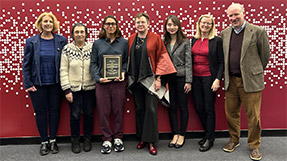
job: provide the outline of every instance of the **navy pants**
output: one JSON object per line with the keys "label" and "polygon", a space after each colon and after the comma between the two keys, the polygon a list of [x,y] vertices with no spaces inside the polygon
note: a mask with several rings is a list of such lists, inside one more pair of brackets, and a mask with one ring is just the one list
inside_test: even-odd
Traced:
{"label": "navy pants", "polygon": [[[37,126],[40,136],[42,142],[48,141],[50,139],[56,139],[60,115],[60,109],[63,96],[63,92],[61,88],[60,84],[55,84],[53,85],[52,85],[35,86],[37,90],[36,92],[29,92],[36,117],[36,122]],[[48,135],[48,127],[49,129],[49,138]]]}

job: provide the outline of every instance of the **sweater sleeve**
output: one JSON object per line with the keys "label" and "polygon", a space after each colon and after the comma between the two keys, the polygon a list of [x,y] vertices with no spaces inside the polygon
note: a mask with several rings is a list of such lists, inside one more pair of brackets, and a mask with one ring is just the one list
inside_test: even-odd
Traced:
{"label": "sweater sleeve", "polygon": [[62,51],[61,57],[60,72],[60,81],[62,89],[65,91],[69,89],[70,89],[69,72],[69,65],[68,54],[67,56],[68,52],[67,51],[68,45],[64,46],[64,47]]}

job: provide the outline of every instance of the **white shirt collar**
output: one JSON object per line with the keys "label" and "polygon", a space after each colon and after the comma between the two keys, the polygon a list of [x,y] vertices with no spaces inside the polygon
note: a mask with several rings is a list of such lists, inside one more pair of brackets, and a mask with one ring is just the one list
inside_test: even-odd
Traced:
{"label": "white shirt collar", "polygon": [[246,25],[246,21],[244,21],[244,23],[237,31],[233,25],[232,27],[233,29],[236,34],[238,34],[244,29]]}

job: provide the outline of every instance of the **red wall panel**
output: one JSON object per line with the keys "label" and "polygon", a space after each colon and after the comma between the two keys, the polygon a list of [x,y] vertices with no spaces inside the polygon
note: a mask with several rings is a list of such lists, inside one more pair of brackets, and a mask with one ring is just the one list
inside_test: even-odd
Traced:
{"label": "red wall panel", "polygon": [[[71,1],[63,0],[43,0],[39,1],[33,0],[0,0],[1,11],[0,24],[0,62],[0,94],[0,138],[38,136],[32,105],[28,93],[23,89],[22,74],[22,63],[25,41],[29,37],[39,33],[34,26],[35,21],[40,14],[45,11],[54,13],[60,22],[60,30],[57,32],[67,37],[69,42],[71,42],[70,32],[73,24],[77,22],[85,23],[89,29],[88,41],[92,42],[97,39],[103,18],[108,15],[115,15],[119,22],[120,28],[125,38],[135,32],[133,21],[133,17],[139,12],[147,12],[151,18],[151,23],[150,30],[163,36],[164,21],[167,16],[171,14],[177,15],[182,21],[182,28],[190,39],[195,34],[196,22],[199,16],[207,13],[212,14],[215,18],[217,34],[229,25],[225,11],[232,1],[218,0],[219,1],[205,0],[198,1],[192,0],[181,0],[177,1],[167,0],[127,0],[123,1],[105,0],[75,0]],[[287,82],[286,69],[286,0],[279,0],[275,1],[267,0],[256,0],[252,1],[242,0],[238,0],[237,2],[244,4],[246,12],[246,21],[262,26],[267,30],[271,47],[271,58],[267,67],[264,73],[265,77],[265,89],[263,93],[261,116],[262,120],[261,124],[263,129],[287,129],[286,116],[286,86]],[[124,114],[124,133],[135,133],[135,119],[133,103],[131,95],[127,93],[127,101]],[[217,94],[216,111],[216,130],[227,130],[227,125],[224,110],[224,92],[221,88]],[[66,100],[63,100],[59,130],[58,135],[69,135],[69,109]],[[198,117],[195,112],[191,95],[190,94],[189,105],[189,111],[190,117],[188,125],[188,131],[202,130]],[[166,108],[160,105],[158,110],[159,128],[160,132],[170,132],[168,112]],[[100,134],[99,126],[99,122],[96,108],[95,113],[95,127],[94,134]],[[242,113],[241,125],[243,129],[247,129],[247,123],[244,111]]]}

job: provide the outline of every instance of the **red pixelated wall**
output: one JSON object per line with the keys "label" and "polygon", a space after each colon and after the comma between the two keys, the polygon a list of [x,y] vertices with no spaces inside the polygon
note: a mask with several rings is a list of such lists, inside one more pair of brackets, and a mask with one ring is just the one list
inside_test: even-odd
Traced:
{"label": "red pixelated wall", "polygon": [[[65,0],[0,0],[1,11],[0,24],[0,59],[1,63],[0,66],[0,90],[1,94],[0,101],[0,138],[13,137],[23,137],[38,136],[33,110],[28,93],[23,89],[22,74],[22,62],[24,50],[25,39],[40,32],[33,26],[37,18],[42,12],[53,12],[60,22],[60,28],[57,34],[62,34],[71,42],[70,32],[72,25],[76,22],[81,22],[87,25],[89,33],[87,41],[92,42],[97,39],[103,18],[108,15],[114,15],[118,19],[120,28],[125,39],[135,32],[133,17],[139,12],[146,12],[150,15],[151,21],[150,30],[163,36],[164,23],[167,16],[173,14],[178,16],[181,20],[183,29],[190,39],[195,34],[196,22],[200,15],[208,13],[214,16],[216,24],[217,34],[229,25],[225,10],[233,1],[221,0],[203,0],[199,1],[191,0],[127,0],[123,1],[105,0],[75,0],[71,1]],[[238,0],[237,2],[244,4],[246,12],[245,17],[247,21],[264,27],[268,32],[271,49],[271,58],[264,73],[265,77],[265,88],[263,95],[261,114],[261,123],[263,129],[287,129],[286,96],[286,86],[287,82],[286,69],[286,28],[287,30],[286,21],[286,0],[255,0],[251,1],[243,0]],[[131,95],[127,93],[127,102],[124,111],[124,133],[135,133],[134,111],[133,102]],[[224,92],[222,89],[217,93],[216,108],[216,130],[227,130],[227,125],[224,110]],[[61,117],[58,135],[69,135],[70,130],[69,125],[69,109],[66,100],[63,100],[61,112]],[[190,117],[188,125],[188,131],[197,131],[202,129],[197,115],[194,110],[192,97],[190,95],[189,104],[189,111]],[[168,113],[167,109],[160,105],[158,115],[160,132],[170,132]],[[99,125],[99,121],[97,117],[97,109],[95,109],[95,127],[94,134],[100,134]],[[247,129],[247,121],[243,111],[241,125],[243,129]]]}

